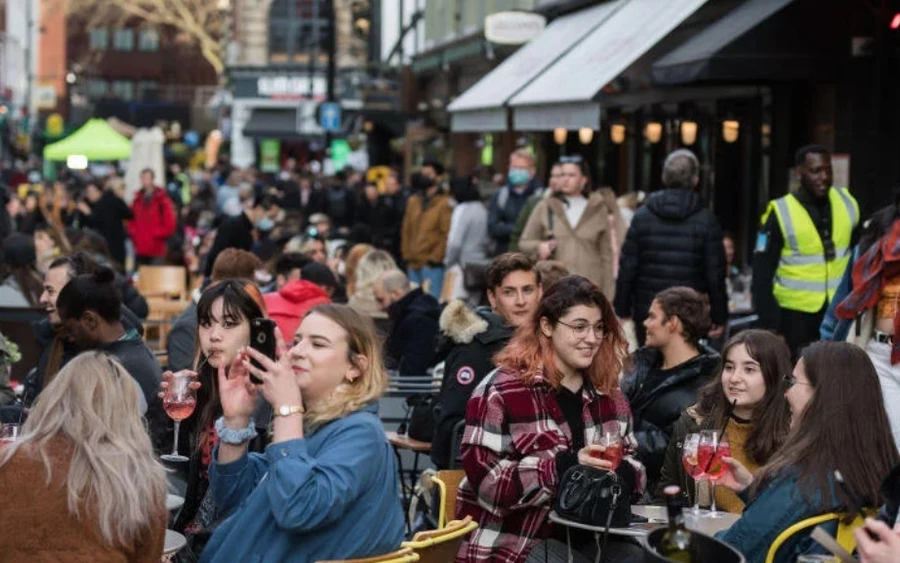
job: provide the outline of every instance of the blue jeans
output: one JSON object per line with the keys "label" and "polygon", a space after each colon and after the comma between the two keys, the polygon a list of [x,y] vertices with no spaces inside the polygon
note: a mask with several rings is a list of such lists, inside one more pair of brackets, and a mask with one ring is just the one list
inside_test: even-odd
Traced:
{"label": "blue jeans", "polygon": [[441,294],[444,275],[444,266],[434,267],[425,266],[419,269],[409,269],[408,274],[409,280],[413,283],[423,286],[425,281],[429,280],[429,293],[437,299],[439,299]]}

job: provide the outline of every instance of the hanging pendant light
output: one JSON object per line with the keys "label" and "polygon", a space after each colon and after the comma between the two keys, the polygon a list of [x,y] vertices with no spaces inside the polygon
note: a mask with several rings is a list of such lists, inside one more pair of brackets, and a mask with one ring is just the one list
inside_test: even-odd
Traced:
{"label": "hanging pendant light", "polygon": [[644,134],[647,141],[653,144],[660,142],[662,134],[662,124],[656,121],[652,121],[647,123],[645,127]]}
{"label": "hanging pendant light", "polygon": [[739,131],[740,123],[736,120],[725,120],[722,124],[722,135],[725,142],[730,144],[736,142],[739,136]]}
{"label": "hanging pendant light", "polygon": [[698,127],[697,122],[689,120],[681,121],[680,132],[682,143],[688,146],[692,145],[696,142]]}
{"label": "hanging pendant light", "polygon": [[625,125],[619,123],[611,125],[610,130],[610,138],[613,143],[619,145],[623,143],[625,139],[626,129]]}
{"label": "hanging pendant light", "polygon": [[578,130],[578,135],[579,139],[582,144],[586,145],[590,144],[593,138],[594,132],[592,128],[583,127]]}
{"label": "hanging pendant light", "polygon": [[565,144],[567,137],[567,130],[564,128],[555,128],[553,131],[553,138],[555,143],[559,145]]}

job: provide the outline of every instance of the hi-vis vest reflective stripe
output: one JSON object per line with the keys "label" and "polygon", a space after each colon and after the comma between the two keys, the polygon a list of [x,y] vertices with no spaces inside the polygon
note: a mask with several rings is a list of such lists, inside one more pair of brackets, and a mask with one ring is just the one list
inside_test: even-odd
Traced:
{"label": "hi-vis vest reflective stripe", "polygon": [[791,194],[770,202],[764,221],[772,211],[776,214],[785,243],[774,279],[773,294],[780,307],[801,312],[814,313],[820,311],[827,301],[832,299],[849,262],[851,251],[850,245],[852,233],[859,221],[859,205],[846,188],[830,188],[829,197],[832,219],[832,238],[835,248],[835,258],[826,262],[824,245],[812,219],[797,198]]}

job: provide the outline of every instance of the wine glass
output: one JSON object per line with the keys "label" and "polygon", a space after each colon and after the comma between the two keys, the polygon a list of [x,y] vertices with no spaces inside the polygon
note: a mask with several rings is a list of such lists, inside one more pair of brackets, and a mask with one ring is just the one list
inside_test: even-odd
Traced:
{"label": "wine glass", "polygon": [[698,482],[703,478],[702,468],[699,464],[698,455],[698,451],[700,436],[698,433],[691,433],[686,435],[683,442],[682,459],[682,463],[686,473],[690,476],[694,483],[694,490],[695,502],[692,511],[694,515],[700,515]]}
{"label": "wine glass", "polygon": [[16,441],[20,434],[21,425],[14,423],[0,424],[0,443],[11,443]]}
{"label": "wine glass", "polygon": [[705,430],[700,432],[700,438],[698,450],[698,462],[711,485],[711,505],[708,517],[713,518],[719,518],[723,515],[717,511],[715,496],[715,483],[724,473],[725,469],[722,458],[730,455],[730,446],[724,438],[720,441],[718,431],[712,430]]}
{"label": "wine glass", "polygon": [[192,415],[196,405],[196,391],[190,386],[194,379],[189,373],[183,374],[173,374],[169,381],[163,401],[163,406],[166,413],[174,422],[174,431],[173,450],[171,454],[161,456],[162,460],[174,462],[186,462],[190,458],[178,454],[178,443],[180,422]]}
{"label": "wine glass", "polygon": [[620,464],[624,455],[623,448],[622,439],[618,422],[608,422],[603,425],[601,430],[595,440],[595,444],[605,447],[604,452],[592,452],[591,456],[610,462],[612,466],[610,470],[615,472]]}

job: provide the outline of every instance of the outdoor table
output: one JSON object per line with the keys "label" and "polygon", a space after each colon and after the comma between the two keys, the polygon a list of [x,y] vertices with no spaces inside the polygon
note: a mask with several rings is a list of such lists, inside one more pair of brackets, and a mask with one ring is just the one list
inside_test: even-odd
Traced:
{"label": "outdoor table", "polygon": [[167,511],[171,512],[176,511],[184,505],[185,499],[180,496],[171,494],[167,494],[166,505]]}
{"label": "outdoor table", "polygon": [[[667,510],[666,506],[644,505],[633,505],[631,510],[634,515],[642,516],[650,520],[645,523],[633,523],[627,527],[622,528],[610,527],[609,534],[614,535],[639,538],[646,536],[650,531],[667,524]],[[719,511],[719,518],[708,518],[709,510],[701,510],[699,515],[695,516],[691,509],[684,509],[686,528],[711,536],[719,531],[728,529],[739,519],[739,515]],[[590,531],[602,534],[606,527],[583,524],[565,519],[551,511],[549,517],[550,521],[558,525]]]}

